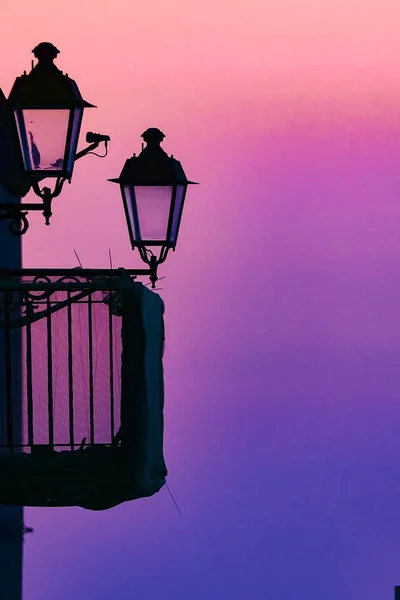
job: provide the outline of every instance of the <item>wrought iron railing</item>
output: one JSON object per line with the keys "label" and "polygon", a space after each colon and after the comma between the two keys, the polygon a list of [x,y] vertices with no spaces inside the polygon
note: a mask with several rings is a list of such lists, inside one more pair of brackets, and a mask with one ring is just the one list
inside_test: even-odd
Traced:
{"label": "wrought iron railing", "polygon": [[74,270],[31,270],[0,272],[0,453],[31,452],[43,452],[47,449],[75,449],[99,444],[110,445],[115,441],[120,423],[121,323],[121,292],[129,288],[134,277],[129,270],[99,270],[78,269]]}

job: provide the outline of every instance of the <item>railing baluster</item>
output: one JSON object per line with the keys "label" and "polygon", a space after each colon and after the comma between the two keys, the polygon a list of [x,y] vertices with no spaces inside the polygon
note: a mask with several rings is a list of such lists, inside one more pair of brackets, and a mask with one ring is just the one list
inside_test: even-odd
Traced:
{"label": "railing baluster", "polygon": [[11,321],[10,298],[11,292],[6,291],[4,294],[5,328],[5,368],[6,390],[6,416],[7,438],[7,445],[12,454],[14,452],[13,441],[13,405],[12,396],[13,392],[12,379],[13,374],[12,370],[13,366],[12,361],[12,349],[11,326]]}
{"label": "railing baluster", "polygon": [[110,292],[109,294],[110,300],[108,304],[108,311],[109,321],[108,325],[109,333],[109,341],[110,381],[110,413],[111,435],[111,442],[113,439],[115,434],[114,411],[114,368],[113,345],[113,317],[112,313],[111,290],[111,276],[110,279]]}
{"label": "railing baluster", "polygon": [[48,418],[49,440],[49,444],[53,449],[54,443],[54,421],[53,398],[53,375],[52,352],[52,317],[49,311],[51,307],[50,295],[47,298],[47,307],[48,311],[46,319],[47,321],[47,346],[48,390]]}
{"label": "railing baluster", "polygon": [[93,325],[92,304],[92,295],[90,294],[88,298],[88,316],[89,350],[89,402],[90,424],[90,442],[92,446],[95,442],[94,419],[94,396],[93,373],[93,346],[92,329]]}
{"label": "railing baluster", "polygon": [[69,400],[69,444],[72,451],[74,448],[74,397],[73,378],[73,374],[72,329],[72,314],[71,293],[68,291],[67,296],[68,301],[67,310],[68,343],[68,378]]}
{"label": "railing baluster", "polygon": [[28,431],[28,446],[32,447],[34,443],[33,414],[33,387],[32,364],[32,334],[30,318],[32,311],[31,302],[27,293],[25,297],[26,314],[28,318],[26,325],[26,368],[27,372],[26,377],[27,403],[27,415],[28,421],[27,425]]}

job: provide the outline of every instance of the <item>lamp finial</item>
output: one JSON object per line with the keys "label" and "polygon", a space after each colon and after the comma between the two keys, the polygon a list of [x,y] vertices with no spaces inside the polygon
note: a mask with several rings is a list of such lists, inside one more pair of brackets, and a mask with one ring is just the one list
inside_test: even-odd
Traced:
{"label": "lamp finial", "polygon": [[53,65],[54,60],[60,52],[52,43],[48,42],[42,42],[35,47],[32,51],[35,57],[38,59],[38,63],[40,66],[45,65]]}
{"label": "lamp finial", "polygon": [[163,140],[166,136],[165,135],[160,129],[156,128],[148,128],[141,136],[144,140],[146,142],[147,146],[159,146]]}

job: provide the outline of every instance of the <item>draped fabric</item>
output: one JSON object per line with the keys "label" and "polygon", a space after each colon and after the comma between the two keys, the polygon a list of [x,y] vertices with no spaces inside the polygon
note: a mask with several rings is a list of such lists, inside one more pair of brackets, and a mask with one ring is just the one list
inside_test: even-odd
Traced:
{"label": "draped fabric", "polygon": [[164,483],[167,472],[163,454],[163,417],[164,395],[163,370],[162,360],[164,343],[164,324],[163,319],[164,305],[160,297],[140,284],[134,283],[133,289],[124,293],[122,316],[121,434],[122,445],[129,449],[132,454],[134,464],[138,466],[135,476],[135,482],[144,495],[152,494],[160,489]]}

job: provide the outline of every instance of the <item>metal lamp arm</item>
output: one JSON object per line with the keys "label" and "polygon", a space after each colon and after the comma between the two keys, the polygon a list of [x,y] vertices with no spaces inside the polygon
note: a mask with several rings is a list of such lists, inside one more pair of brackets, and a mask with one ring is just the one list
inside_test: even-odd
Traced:
{"label": "metal lamp arm", "polygon": [[75,154],[75,161],[81,158],[94,150],[99,147],[100,143],[101,142],[94,142],[87,147],[81,151]]}

